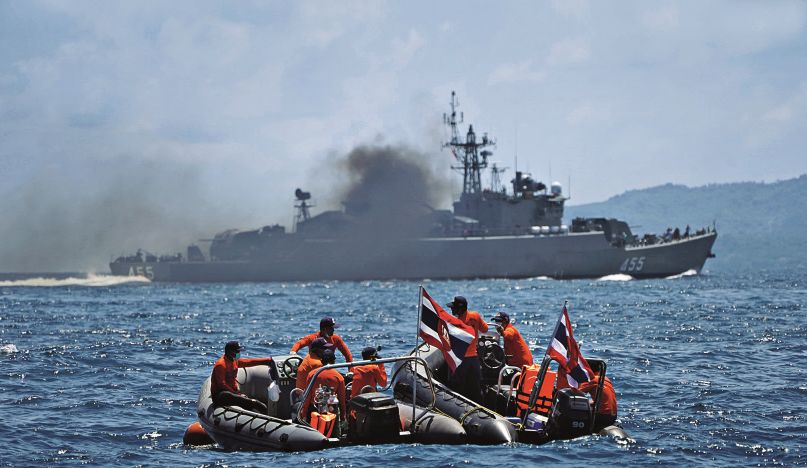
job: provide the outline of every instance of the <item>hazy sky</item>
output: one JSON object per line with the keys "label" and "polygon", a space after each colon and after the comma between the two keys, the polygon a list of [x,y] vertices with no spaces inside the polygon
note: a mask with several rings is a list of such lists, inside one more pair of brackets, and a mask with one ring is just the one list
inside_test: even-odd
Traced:
{"label": "hazy sky", "polygon": [[[51,217],[83,220],[94,216],[100,230],[113,221],[121,229],[132,230],[124,215],[106,211],[117,207],[134,213],[167,210],[143,223],[186,213],[208,232],[235,224],[291,223],[294,187],[301,186],[322,200],[335,177],[328,162],[363,142],[403,143],[433,154],[437,165],[449,165],[449,153],[438,148],[447,133],[441,124],[451,90],[457,90],[466,122],[498,139],[494,158],[512,169],[517,150],[519,167],[541,180],[571,181],[573,204],[602,200],[621,192],[670,182],[697,185],[713,182],[778,180],[807,172],[807,3],[770,1],[604,2],[571,1],[441,2],[322,1],[318,2],[150,2],[0,1],[0,206],[6,227],[16,224],[32,231],[65,228],[45,225]],[[460,190],[460,179],[455,174],[452,190]]]}

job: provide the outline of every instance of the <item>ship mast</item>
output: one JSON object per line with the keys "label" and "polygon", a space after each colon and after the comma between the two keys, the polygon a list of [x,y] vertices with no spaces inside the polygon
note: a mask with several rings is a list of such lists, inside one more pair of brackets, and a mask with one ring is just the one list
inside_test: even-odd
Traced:
{"label": "ship mast", "polygon": [[505,190],[501,183],[501,179],[500,174],[504,173],[508,169],[505,167],[498,167],[496,163],[494,162],[491,167],[491,191],[496,192],[500,192],[504,193]]}
{"label": "ship mast", "polygon": [[460,165],[451,168],[463,172],[463,194],[478,194],[482,192],[481,181],[481,171],[488,166],[488,157],[492,155],[491,151],[481,149],[496,143],[488,138],[487,134],[483,134],[481,141],[477,142],[475,133],[471,124],[463,143],[460,139],[458,125],[464,122],[462,112],[457,120],[457,108],[459,104],[454,91],[451,92],[451,111],[450,115],[444,114],[444,123],[450,127],[451,135],[451,140],[443,144],[443,148],[449,148],[457,161]]}

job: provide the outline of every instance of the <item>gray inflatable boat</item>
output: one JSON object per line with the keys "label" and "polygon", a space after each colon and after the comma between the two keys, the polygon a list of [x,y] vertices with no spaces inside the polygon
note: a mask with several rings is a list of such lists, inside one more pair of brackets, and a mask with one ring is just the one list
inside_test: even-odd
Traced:
{"label": "gray inflatable boat", "polygon": [[[517,416],[518,411],[515,389],[512,385],[522,370],[504,365],[505,355],[497,334],[480,335],[478,350],[482,373],[481,391],[482,401],[477,403],[448,388],[449,371],[441,350],[423,342],[410,352],[410,356],[418,356],[425,365],[414,366],[409,362],[398,362],[394,368],[391,381],[396,397],[405,402],[411,402],[414,394],[418,405],[434,398],[435,409],[455,419],[462,424],[468,435],[469,442],[480,444],[496,444],[516,442],[540,444],[559,439],[567,439],[592,434],[607,435],[618,439],[631,440],[621,427],[613,425],[602,428],[596,425],[596,407],[601,388],[597,390],[592,406],[586,396],[572,389],[553,392],[552,399],[545,402],[540,427],[526,427]],[[544,358],[536,385],[540,389],[551,363],[549,358]],[[589,364],[605,376],[606,366],[603,360],[588,359]]]}
{"label": "gray inflatable boat", "polygon": [[[343,445],[377,443],[416,443],[460,444],[468,441],[466,431],[457,420],[434,410],[434,391],[430,399],[424,392],[424,403],[414,407],[381,392],[360,395],[349,401],[349,431],[338,437],[327,437],[312,427],[302,415],[303,410],[299,404],[293,406],[291,394],[295,387],[296,371],[303,358],[296,355],[275,356],[270,366],[258,366],[238,369],[238,378],[241,392],[268,405],[268,414],[261,414],[235,406],[215,406],[210,391],[210,378],[206,379],[201,388],[197,405],[197,415],[202,428],[213,441],[226,450],[265,451],[309,451]],[[312,376],[311,383],[323,369],[344,368],[373,363],[392,363],[418,361],[425,367],[425,362],[415,357],[399,357],[330,365],[316,370]],[[269,400],[267,390],[273,381],[280,389],[280,398],[277,402]],[[310,384],[296,401],[304,401],[314,385]],[[430,376],[426,375],[422,382],[427,392]]]}

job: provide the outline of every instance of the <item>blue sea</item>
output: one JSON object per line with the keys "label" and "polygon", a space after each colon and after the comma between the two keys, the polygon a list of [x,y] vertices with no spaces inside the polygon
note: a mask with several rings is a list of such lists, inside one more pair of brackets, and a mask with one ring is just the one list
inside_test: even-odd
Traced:
{"label": "blue sea", "polygon": [[537,354],[543,353],[564,301],[568,299],[575,335],[585,356],[604,358],[618,394],[620,421],[633,440],[622,441],[596,436],[538,446],[444,446],[390,445],[345,447],[310,453],[229,453],[213,447],[189,448],[181,443],[185,428],[194,421],[198,390],[228,340],[236,339],[246,346],[245,358],[286,353],[296,339],[317,329],[320,317],[332,314],[342,326],[338,332],[355,352],[367,345],[382,344],[385,357],[406,352],[415,344],[417,282],[338,282],[239,284],[156,284],[105,277],[32,279],[0,281],[0,441],[0,466],[75,465],[374,466],[396,464],[419,466],[492,466],[563,463],[573,465],[807,465],[807,361],[806,274],[802,272],[717,273],[660,280],[630,280],[619,276],[595,280],[556,281],[551,279],[440,281],[422,283],[432,296],[445,303],[458,293],[467,297],[471,306],[488,318],[498,311],[507,311]]}

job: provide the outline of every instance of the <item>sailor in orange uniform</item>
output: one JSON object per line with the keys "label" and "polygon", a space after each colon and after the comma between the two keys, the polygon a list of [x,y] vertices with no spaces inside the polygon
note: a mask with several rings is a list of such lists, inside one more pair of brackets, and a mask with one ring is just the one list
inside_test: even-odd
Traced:
{"label": "sailor in orange uniform", "polygon": [[[609,378],[605,377],[604,383],[600,395],[594,430],[596,432],[610,425],[614,424],[617,418],[617,401],[613,384]],[[594,396],[599,382],[600,377],[600,373],[595,373],[594,379],[579,385],[578,389],[583,392],[586,392]]]}
{"label": "sailor in orange uniform", "polygon": [[211,393],[214,404],[218,406],[238,406],[247,410],[263,413],[267,413],[267,405],[240,392],[237,377],[239,366],[244,368],[262,365],[269,365],[273,358],[240,358],[240,351],[244,349],[237,341],[231,341],[225,344],[225,353],[214,365],[211,377]]}
{"label": "sailor in orange uniform", "polygon": [[[317,374],[310,391],[303,405],[304,410],[303,413],[307,418],[315,409],[313,406],[314,398],[317,389],[322,386],[327,386],[334,390],[339,402],[342,417],[344,420],[346,413],[346,389],[344,377],[335,369],[326,369]],[[332,349],[325,349],[322,354],[322,364],[326,365],[335,363],[335,356]],[[314,376],[313,372],[309,375],[309,379]]]}
{"label": "sailor in orange uniform", "polygon": [[309,353],[303,360],[298,367],[295,387],[300,389],[305,390],[309,375],[318,368],[323,366],[321,359],[323,351],[326,349],[332,349],[333,345],[329,343],[323,338],[318,338],[313,341],[309,347]]}
{"label": "sailor in orange uniform", "polygon": [[491,320],[496,323],[497,332],[502,336],[505,354],[508,365],[518,367],[533,365],[533,357],[527,344],[517,329],[513,326],[507,313],[503,312],[499,312]]}
{"label": "sailor in orange uniform", "polygon": [[474,329],[475,339],[468,348],[462,363],[456,369],[449,382],[449,388],[476,402],[481,402],[481,368],[477,352],[478,334],[488,332],[488,325],[482,318],[478,312],[467,310],[467,300],[462,296],[456,296],[447,306],[452,310],[452,314]]}
{"label": "sailor in orange uniform", "polygon": [[[366,386],[372,387],[372,391],[377,391],[377,386],[386,387],[388,379],[385,368],[383,363],[379,364],[370,364],[352,367],[353,377],[351,391],[351,398],[361,393],[363,388]],[[378,358],[378,350],[374,347],[367,347],[362,350],[362,360],[374,360]]]}
{"label": "sailor in orange uniform", "polygon": [[306,336],[297,341],[291,348],[291,353],[296,353],[300,348],[308,346],[317,338],[324,338],[327,342],[332,344],[342,353],[345,358],[346,362],[352,362],[353,358],[348,348],[344,342],[339,336],[334,334],[334,330],[340,326],[335,323],[334,317],[326,316],[320,322],[320,331]]}

